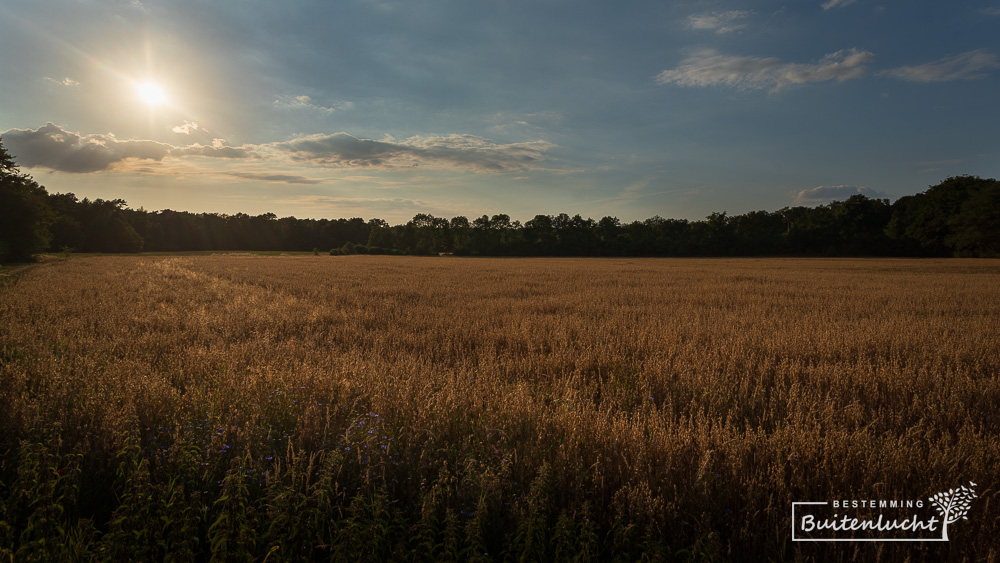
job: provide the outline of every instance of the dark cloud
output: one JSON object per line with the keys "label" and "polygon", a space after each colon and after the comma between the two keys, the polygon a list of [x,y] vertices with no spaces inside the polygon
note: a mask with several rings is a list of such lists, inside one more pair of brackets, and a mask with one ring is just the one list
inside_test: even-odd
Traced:
{"label": "dark cloud", "polygon": [[127,159],[142,159],[160,161],[167,156],[200,156],[236,159],[254,157],[253,148],[227,146],[218,138],[210,145],[195,144],[180,147],[149,140],[120,140],[110,134],[79,135],[50,122],[35,130],[12,129],[1,133],[5,146],[15,157],[19,165],[26,167],[43,167],[62,172],[75,173],[87,173],[111,169],[114,165]]}
{"label": "dark cloud", "polygon": [[820,186],[810,189],[800,191],[796,193],[793,203],[795,205],[815,205],[828,203],[834,201],[842,201],[847,199],[854,195],[860,194],[870,198],[887,198],[887,195],[866,187],[843,185],[836,186]]}
{"label": "dark cloud", "polygon": [[36,130],[11,129],[1,134],[5,144],[20,166],[29,167],[43,167],[63,172],[78,173],[94,172],[109,169],[115,164],[129,158],[161,160],[170,152],[171,146],[148,140],[119,140],[110,134],[104,135],[99,134],[84,136],[67,131],[50,122]]}
{"label": "dark cloud", "polygon": [[363,139],[342,132],[329,135],[313,135],[270,145],[274,149],[287,153],[295,160],[310,161],[327,166],[348,167],[383,167],[387,168],[414,167],[449,168],[491,172],[517,171],[535,167],[544,159],[544,153],[554,145],[543,141],[506,144],[496,144],[480,137],[465,135],[414,137],[401,141],[390,140],[382,141]]}
{"label": "dark cloud", "polygon": [[[477,136],[461,135],[414,137],[402,141],[362,139],[343,132],[326,135],[313,135],[282,142],[257,145],[228,146],[223,139],[214,139],[210,145],[198,143],[180,146],[145,140],[120,140],[109,134],[82,136],[50,123],[36,130],[13,129],[3,133],[4,142],[16,157],[19,164],[28,167],[43,167],[63,172],[82,173],[106,170],[127,159],[149,159],[159,161],[168,156],[175,157],[195,156],[228,159],[264,159],[285,156],[295,161],[336,168],[374,168],[393,169],[418,167],[486,172],[507,172],[538,168],[552,144],[544,141],[498,144]],[[295,176],[240,173],[254,175],[241,177],[291,183],[314,183],[309,178]]]}
{"label": "dark cloud", "polygon": [[387,160],[397,158],[408,152],[407,148],[391,143],[358,138],[342,132],[330,135],[314,135],[271,145],[276,149],[290,153],[294,160],[310,160],[325,164],[332,164],[342,166],[382,166]]}

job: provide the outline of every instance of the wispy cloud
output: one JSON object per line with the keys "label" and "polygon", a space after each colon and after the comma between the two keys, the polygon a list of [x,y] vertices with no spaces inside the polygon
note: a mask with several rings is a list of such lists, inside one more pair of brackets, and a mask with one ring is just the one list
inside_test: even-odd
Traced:
{"label": "wispy cloud", "polygon": [[53,83],[68,87],[76,87],[80,85],[79,81],[66,77],[61,79],[57,79],[50,77],[44,77],[45,80]]}
{"label": "wispy cloud", "polygon": [[701,30],[711,30],[718,34],[724,34],[740,30],[746,28],[746,23],[743,21],[752,15],[754,11],[734,10],[696,14],[689,16],[688,27],[692,29]]}
{"label": "wispy cloud", "polygon": [[828,0],[821,4],[822,10],[828,10],[834,8],[840,7],[844,7],[855,3],[858,0]]}
{"label": "wispy cloud", "polygon": [[213,158],[235,159],[256,158],[263,158],[258,145],[249,145],[235,146],[227,145],[225,139],[215,138],[210,145],[198,143],[185,146],[173,147],[169,154],[172,156],[199,156]]}
{"label": "wispy cloud", "polygon": [[923,173],[932,173],[940,171],[947,168],[953,168],[960,164],[967,162],[967,159],[961,158],[951,158],[953,159],[930,160],[917,162],[917,165],[921,167],[920,171]]}
{"label": "wispy cloud", "polygon": [[348,210],[352,213],[366,212],[371,213],[435,211],[437,207],[429,202],[421,200],[397,197],[381,198],[348,197],[313,195],[306,195],[285,200],[280,200],[275,203],[293,205],[315,210]]}
{"label": "wispy cloud", "polygon": [[839,185],[835,186],[818,186],[814,188],[802,190],[794,194],[793,205],[815,205],[828,203],[834,201],[842,201],[847,199],[854,195],[860,194],[870,198],[885,198],[889,196],[866,187],[845,185]]}
{"label": "wispy cloud", "polygon": [[298,95],[296,96],[282,96],[274,100],[273,104],[278,108],[287,109],[296,109],[311,110],[326,114],[331,114],[339,110],[350,108],[353,104],[349,102],[336,103],[336,107],[328,107],[317,103],[308,95]]}
{"label": "wispy cloud", "polygon": [[298,175],[270,173],[238,172],[229,172],[224,175],[249,180],[273,182],[291,184],[313,185],[321,183],[323,180],[314,179]]}
{"label": "wispy cloud", "polygon": [[889,76],[912,82],[944,82],[985,78],[991,70],[1000,69],[1000,63],[995,55],[985,49],[979,49],[921,65],[911,66],[905,66],[881,72],[880,75]]}
{"label": "wispy cloud", "polygon": [[421,167],[468,170],[483,172],[503,172],[537,168],[544,159],[544,153],[555,145],[544,141],[504,144],[496,144],[477,136],[463,135],[412,137],[402,141],[390,139],[380,141],[358,138],[343,132],[327,135],[311,135],[286,142],[270,144],[273,149],[286,153],[294,160],[306,161],[325,166],[342,167],[370,167],[393,168]]}
{"label": "wispy cloud", "polygon": [[848,49],[829,54],[817,63],[808,64],[786,62],[774,57],[770,58],[722,55],[712,50],[703,50],[684,60],[679,67],[661,72],[656,78],[657,83],[694,87],[725,86],[748,90],[768,89],[772,92],[777,92],[786,86],[835,80],[841,82],[863,76],[867,69],[865,65],[873,60],[874,56],[869,52],[856,49]]}

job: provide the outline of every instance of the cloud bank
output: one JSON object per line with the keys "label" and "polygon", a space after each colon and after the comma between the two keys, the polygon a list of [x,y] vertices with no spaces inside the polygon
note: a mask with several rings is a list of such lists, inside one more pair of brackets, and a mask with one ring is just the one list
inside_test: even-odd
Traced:
{"label": "cloud bank", "polygon": [[113,134],[99,134],[83,136],[65,130],[50,122],[36,130],[12,129],[2,133],[4,143],[20,167],[43,167],[62,172],[85,173],[107,170],[115,164],[131,158],[160,161],[171,152],[172,147],[166,144],[147,140],[118,140]]}
{"label": "cloud bank", "polygon": [[875,58],[870,52],[852,49],[830,53],[817,63],[809,64],[785,62],[777,58],[770,58],[722,55],[712,50],[703,50],[684,60],[679,67],[661,72],[656,78],[657,83],[693,87],[726,86],[746,90],[759,90],[768,89],[772,92],[776,92],[787,86],[835,80],[841,82],[863,76],[867,70],[866,64]]}
{"label": "cloud bank", "polygon": [[[418,136],[399,141],[362,139],[343,132],[306,136],[283,142],[230,146],[222,139],[214,139],[211,144],[196,143],[179,146],[147,140],[120,140],[111,134],[80,135],[50,122],[35,130],[12,129],[2,133],[4,142],[20,166],[45,168],[68,173],[85,173],[109,170],[129,159],[162,160],[166,158],[200,157],[231,160],[254,159],[258,161],[293,162],[329,168],[373,168],[377,169],[422,168],[495,173],[539,168],[553,144],[543,141],[500,144],[473,135]],[[293,183],[312,183],[308,178],[283,175],[242,173],[244,178]],[[192,122],[174,128],[178,134],[198,129]]]}

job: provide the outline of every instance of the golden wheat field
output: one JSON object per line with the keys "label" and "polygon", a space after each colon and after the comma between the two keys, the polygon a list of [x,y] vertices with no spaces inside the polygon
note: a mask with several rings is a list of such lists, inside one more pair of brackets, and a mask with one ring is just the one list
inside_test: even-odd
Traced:
{"label": "golden wheat field", "polygon": [[[36,265],[0,291],[0,555],[16,560],[479,560],[994,561],[1000,558],[997,502],[1000,463],[1000,260],[685,259],[525,259],[213,255],[79,258]],[[978,487],[966,520],[950,525],[950,541],[937,543],[793,543],[791,502],[839,499],[923,499],[971,481]]]}

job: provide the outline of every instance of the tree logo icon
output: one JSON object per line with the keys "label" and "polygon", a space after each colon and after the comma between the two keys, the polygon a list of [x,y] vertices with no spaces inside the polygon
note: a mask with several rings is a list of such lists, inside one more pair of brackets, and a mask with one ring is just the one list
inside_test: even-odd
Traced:
{"label": "tree logo icon", "polygon": [[962,486],[956,489],[951,489],[947,492],[941,492],[929,498],[930,502],[938,511],[942,519],[942,541],[948,541],[948,525],[962,519],[968,520],[967,514],[972,502],[977,496],[974,491],[976,484],[970,480],[970,487]]}

